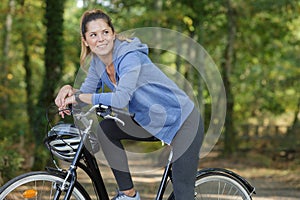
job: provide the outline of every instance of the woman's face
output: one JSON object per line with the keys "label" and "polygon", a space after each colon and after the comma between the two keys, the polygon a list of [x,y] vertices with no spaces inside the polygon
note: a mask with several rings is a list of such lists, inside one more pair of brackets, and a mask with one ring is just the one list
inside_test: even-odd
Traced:
{"label": "woman's face", "polygon": [[85,40],[83,39],[85,45],[89,47],[92,52],[99,56],[101,60],[113,59],[112,58],[112,54],[114,45],[115,35],[115,34],[105,21],[102,19],[97,19],[87,23],[86,27]]}

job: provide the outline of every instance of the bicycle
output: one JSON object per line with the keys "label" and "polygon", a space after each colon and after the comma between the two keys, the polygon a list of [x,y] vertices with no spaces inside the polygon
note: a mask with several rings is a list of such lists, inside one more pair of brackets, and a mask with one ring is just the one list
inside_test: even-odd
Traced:
{"label": "bicycle", "polygon": [[[47,166],[45,171],[29,172],[14,178],[1,187],[0,192],[0,200],[29,199],[47,199],[56,200],[60,199],[69,200],[91,200],[91,197],[77,179],[77,170],[79,166],[88,176],[92,182],[97,199],[105,200],[109,200],[109,196],[107,191],[98,165],[95,156],[89,149],[91,146],[89,142],[91,131],[92,121],[85,118],[90,114],[96,112],[97,115],[105,119],[112,119],[123,125],[125,123],[117,116],[124,113],[124,111],[103,105],[94,105],[86,113],[82,112],[73,116],[77,119],[83,121],[85,129],[81,130],[71,125],[61,124],[56,125],[48,132],[48,136],[45,141],[49,150],[54,147],[49,146],[49,140],[55,143],[51,145],[57,144],[56,148],[60,149],[62,153],[55,156],[70,163],[68,170],[63,170],[58,167],[54,168]],[[200,169],[196,175],[195,190],[195,199],[235,199],[252,200],[252,194],[255,194],[255,188],[245,179],[233,172],[225,169],[215,168]],[[170,180],[172,183],[172,151],[170,151],[167,165],[165,167],[155,200],[162,200],[167,186]],[[175,199],[172,191],[167,200]],[[55,129],[60,130],[60,132],[51,135]]]}

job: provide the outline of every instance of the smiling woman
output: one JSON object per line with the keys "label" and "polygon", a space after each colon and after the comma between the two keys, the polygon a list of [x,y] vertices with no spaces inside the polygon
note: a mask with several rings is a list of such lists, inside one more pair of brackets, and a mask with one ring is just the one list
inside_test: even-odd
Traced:
{"label": "smiling woman", "polygon": [[[154,64],[148,56],[149,50],[147,45],[142,43],[139,38],[120,39],[115,32],[113,25],[109,16],[100,10],[89,10],[84,13],[81,19],[81,55],[80,59],[82,66],[90,55],[89,69],[86,77],[78,90],[69,85],[63,86],[57,96],[55,102],[60,110],[64,110],[70,103],[78,107],[88,104],[101,104],[129,111],[133,116],[130,120],[134,123],[127,123],[122,129],[114,120],[106,119],[101,121],[96,133],[103,152],[113,172],[120,190],[114,199],[139,200],[139,193],[135,191],[128,164],[127,156],[121,140],[147,141],[151,142],[160,140],[161,142],[171,146],[173,151],[172,168],[174,194],[177,200],[194,200],[194,186],[198,163],[198,156],[204,132],[201,117],[195,105],[186,93],[182,90]],[[104,87],[112,91],[105,92]]]}

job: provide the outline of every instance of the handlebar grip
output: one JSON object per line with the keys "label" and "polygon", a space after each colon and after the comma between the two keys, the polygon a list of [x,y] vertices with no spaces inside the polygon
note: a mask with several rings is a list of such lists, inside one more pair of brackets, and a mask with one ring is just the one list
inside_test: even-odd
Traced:
{"label": "handlebar grip", "polygon": [[134,117],[134,114],[130,113],[127,111],[123,109],[116,108],[114,107],[101,104],[99,104],[99,107],[97,109],[97,113],[99,112],[101,114],[105,114],[103,115],[114,113],[123,115],[131,117]]}

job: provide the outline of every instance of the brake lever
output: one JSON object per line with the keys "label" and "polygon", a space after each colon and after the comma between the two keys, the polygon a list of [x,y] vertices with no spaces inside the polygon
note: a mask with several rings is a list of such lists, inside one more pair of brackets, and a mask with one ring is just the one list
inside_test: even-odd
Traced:
{"label": "brake lever", "polygon": [[125,122],[120,119],[117,117],[111,115],[107,115],[102,118],[107,119],[112,119],[116,121],[117,122],[118,122],[123,126],[125,126]]}
{"label": "brake lever", "polygon": [[112,119],[117,122],[121,124],[123,126],[125,126],[125,122],[124,121],[117,117],[117,115],[113,114],[113,110],[111,106],[101,105],[99,105],[99,106],[96,110],[97,115],[102,117],[104,119]]}

